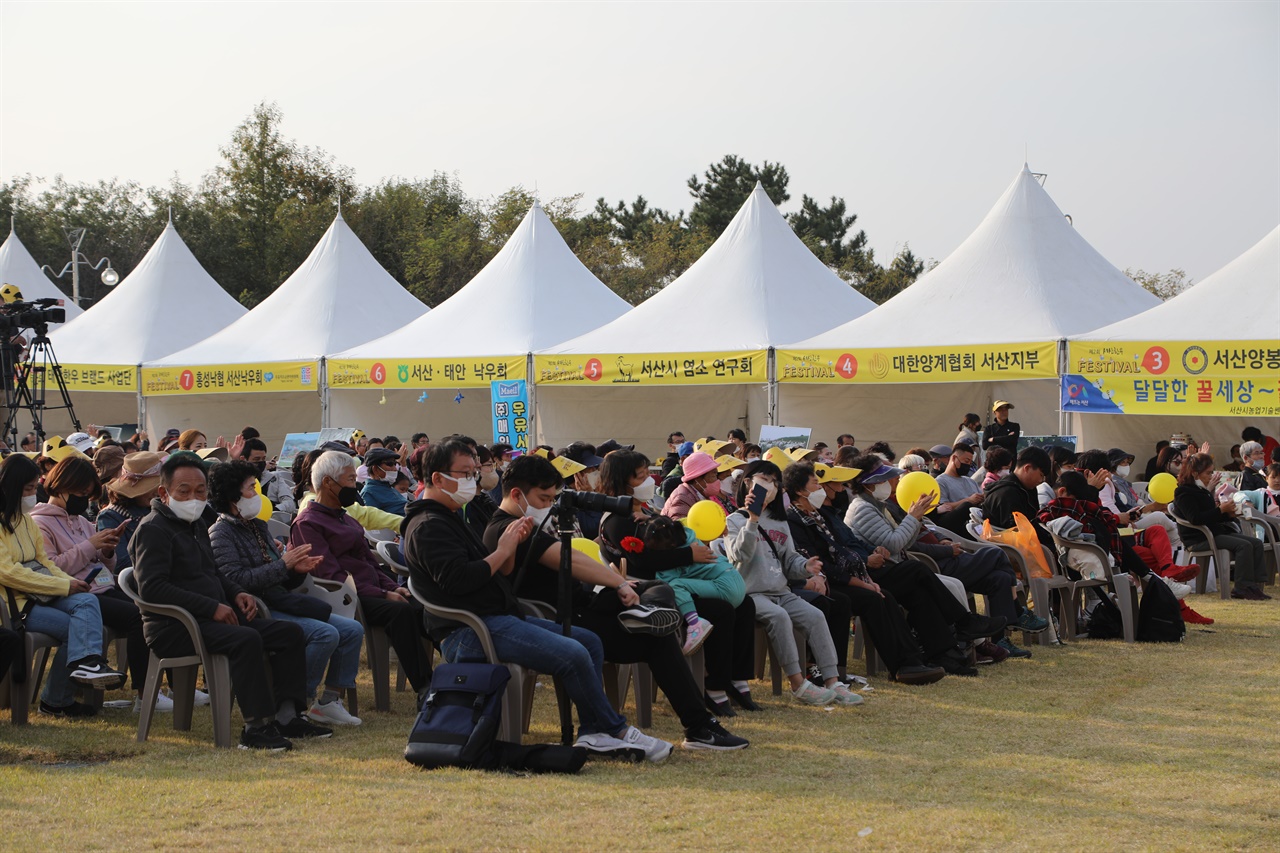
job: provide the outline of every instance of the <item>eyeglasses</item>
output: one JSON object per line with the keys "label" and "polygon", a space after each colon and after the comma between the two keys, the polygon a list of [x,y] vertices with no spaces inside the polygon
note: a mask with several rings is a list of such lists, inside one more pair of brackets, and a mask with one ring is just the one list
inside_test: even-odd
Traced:
{"label": "eyeglasses", "polygon": [[465,471],[461,472],[455,471],[449,471],[444,473],[446,473],[458,479],[472,479],[478,481],[481,477],[481,471]]}

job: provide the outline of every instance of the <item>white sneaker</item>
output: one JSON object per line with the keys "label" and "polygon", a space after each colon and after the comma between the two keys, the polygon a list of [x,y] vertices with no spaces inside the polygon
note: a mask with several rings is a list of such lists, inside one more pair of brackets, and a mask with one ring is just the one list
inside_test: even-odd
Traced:
{"label": "white sneaker", "polygon": [[819,687],[806,680],[798,691],[793,691],[793,696],[803,704],[818,706],[830,704],[836,700],[836,692],[829,688]]}
{"label": "white sneaker", "polygon": [[629,744],[620,739],[605,733],[592,733],[579,736],[575,742],[574,746],[584,748],[593,753],[621,758],[632,758],[636,760],[646,757],[644,750],[636,745]]}
{"label": "white sneaker", "polygon": [[358,726],[362,724],[361,718],[355,716],[345,709],[341,699],[325,703],[315,702],[307,712],[307,717],[313,722],[325,725],[343,725]]}
{"label": "white sneaker", "polygon": [[1182,600],[1194,590],[1191,585],[1174,580],[1173,579],[1157,575],[1170,589],[1178,600]]}
{"label": "white sneaker", "polygon": [[[154,709],[155,712],[173,712],[174,708],[174,702],[163,690],[157,693]],[[142,701],[140,697],[136,697],[133,703],[133,713],[140,714],[142,707]]]}
{"label": "white sneaker", "polygon": [[642,749],[648,761],[657,763],[666,759],[670,754],[673,748],[673,744],[647,735],[632,725],[627,730],[620,739],[629,746]]}
{"label": "white sneaker", "polygon": [[197,689],[194,694],[194,706],[206,706],[210,704],[208,692]]}
{"label": "white sneaker", "polygon": [[847,686],[841,683],[837,682],[833,688],[835,695],[835,700],[838,705],[853,706],[863,704],[864,700],[863,697],[849,690]]}

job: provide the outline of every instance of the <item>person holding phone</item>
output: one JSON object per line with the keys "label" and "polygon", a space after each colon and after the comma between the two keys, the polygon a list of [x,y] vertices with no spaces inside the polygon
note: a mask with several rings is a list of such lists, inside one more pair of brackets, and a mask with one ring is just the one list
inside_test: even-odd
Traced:
{"label": "person holding phone", "polygon": [[[98,599],[103,624],[127,642],[128,668],[134,690],[140,695],[146,679],[149,657],[142,628],[142,617],[135,603],[116,587],[112,571],[116,565],[116,548],[130,521],[98,531],[83,514],[89,503],[100,495],[101,488],[95,466],[84,457],[70,456],[59,462],[45,478],[45,488],[49,495],[49,502],[36,505],[30,513],[43,534],[46,551],[57,566],[71,577],[82,580]],[[172,701],[165,697],[157,702],[157,710],[172,711]],[[135,711],[140,709],[140,700],[135,696]]]}

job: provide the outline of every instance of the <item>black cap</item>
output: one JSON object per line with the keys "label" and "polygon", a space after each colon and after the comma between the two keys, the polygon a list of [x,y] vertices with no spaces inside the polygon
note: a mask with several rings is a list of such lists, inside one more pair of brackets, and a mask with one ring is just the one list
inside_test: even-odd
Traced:
{"label": "black cap", "polygon": [[614,439],[610,439],[597,446],[596,450],[596,454],[602,457],[613,451],[618,450],[631,451],[635,449],[635,444],[622,444]]}
{"label": "black cap", "polygon": [[395,463],[398,467],[399,458],[398,454],[384,448],[375,448],[368,452],[364,458],[364,462],[366,466],[379,465],[383,465],[389,462]]}
{"label": "black cap", "polygon": [[1107,453],[1108,461],[1111,466],[1114,467],[1122,463],[1127,459],[1131,460],[1136,459],[1134,455],[1126,452],[1119,448],[1112,448]]}
{"label": "black cap", "polygon": [[333,441],[327,441],[318,448],[319,449],[326,452],[331,451],[339,451],[353,457],[357,455],[353,449],[347,444],[343,442]]}
{"label": "black cap", "polygon": [[584,442],[575,442],[567,447],[562,455],[566,456],[572,460],[588,468],[600,467],[604,460],[596,452],[596,448]]}

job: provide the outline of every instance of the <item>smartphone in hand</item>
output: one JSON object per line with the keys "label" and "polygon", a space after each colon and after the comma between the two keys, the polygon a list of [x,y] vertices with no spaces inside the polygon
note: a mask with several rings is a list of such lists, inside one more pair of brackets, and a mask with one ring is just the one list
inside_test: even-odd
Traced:
{"label": "smartphone in hand", "polygon": [[747,509],[749,514],[759,517],[762,513],[765,506],[765,501],[768,491],[766,487],[758,483],[753,486],[753,487],[747,503]]}
{"label": "smartphone in hand", "polygon": [[99,573],[103,570],[104,566],[100,565],[89,571],[83,581],[91,587]]}

